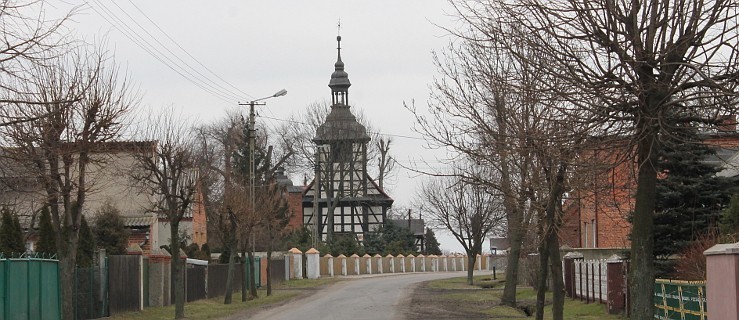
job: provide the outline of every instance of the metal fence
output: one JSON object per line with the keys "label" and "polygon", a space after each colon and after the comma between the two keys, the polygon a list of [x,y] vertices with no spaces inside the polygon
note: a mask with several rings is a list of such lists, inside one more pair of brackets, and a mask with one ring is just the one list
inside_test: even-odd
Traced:
{"label": "metal fence", "polygon": [[[210,264],[208,267],[208,278],[207,283],[208,291],[208,297],[214,297],[222,295],[225,295],[228,270],[228,264]],[[234,272],[234,287],[233,285],[234,292],[241,292],[241,284],[243,273],[240,269],[241,265],[240,264],[236,264]]]}
{"label": "metal fence", "polygon": [[58,260],[31,258],[15,258],[7,259],[0,255],[0,314],[2,319],[30,319],[55,320],[61,318],[61,307],[58,264]]}
{"label": "metal fence", "polygon": [[654,298],[655,312],[654,318],[666,320],[670,319],[693,320],[703,320],[707,319],[706,299],[705,291],[706,293],[705,281],[685,281],[657,279],[655,282],[655,294]]}
{"label": "metal fence", "polygon": [[75,319],[95,319],[105,317],[109,315],[107,286],[108,282],[107,258],[99,264],[101,265],[85,268],[76,268],[74,278],[74,296],[73,298]]}
{"label": "metal fence", "polygon": [[189,302],[207,298],[206,284],[207,284],[206,278],[208,273],[208,265],[201,265],[187,264],[186,269],[186,301]]}

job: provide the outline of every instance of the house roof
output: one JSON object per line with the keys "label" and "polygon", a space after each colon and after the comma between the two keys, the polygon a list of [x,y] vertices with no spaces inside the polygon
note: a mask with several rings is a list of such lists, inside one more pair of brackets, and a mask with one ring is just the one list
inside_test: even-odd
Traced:
{"label": "house roof", "polygon": [[[425,223],[423,219],[410,219],[410,229],[413,234],[417,236],[425,234]],[[408,228],[409,224],[409,219],[388,219],[387,222],[392,223],[397,226],[405,228]]]}
{"label": "house roof", "polygon": [[157,222],[157,217],[153,213],[149,215],[127,216],[121,217],[125,226],[130,227],[136,227],[149,226]]}

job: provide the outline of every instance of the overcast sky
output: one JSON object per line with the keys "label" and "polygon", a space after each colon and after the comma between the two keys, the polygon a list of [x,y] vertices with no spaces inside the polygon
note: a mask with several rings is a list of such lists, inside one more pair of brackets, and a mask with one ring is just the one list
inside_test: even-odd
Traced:
{"label": "overcast sky", "polygon": [[[429,95],[429,87],[436,73],[432,58],[432,50],[442,50],[451,39],[440,26],[450,27],[456,21],[448,15],[453,11],[445,0],[381,1],[149,1],[132,0],[121,1],[90,0],[74,18],[70,26],[78,36],[92,40],[107,34],[110,49],[143,93],[142,105],[153,109],[172,105],[193,119],[205,123],[224,117],[228,110],[239,108],[237,103],[268,96],[283,88],[288,91],[287,96],[271,99],[259,114],[268,127],[280,126],[279,119],[285,119],[314,102],[330,100],[328,84],[336,59],[337,24],[341,23],[342,57],[351,82],[350,104],[363,110],[371,123],[383,133],[390,135],[395,144],[390,151],[403,166],[424,160],[432,166],[440,166],[436,158],[446,156],[443,152],[426,150],[421,136],[412,130],[414,118],[403,106],[404,101],[425,109]],[[398,167],[396,180],[389,192],[399,206],[410,206],[420,177]],[[61,0],[48,0],[49,12],[68,10],[73,5]],[[461,246],[448,236],[441,236],[442,249],[461,251]],[[296,185],[303,179],[294,178]]]}

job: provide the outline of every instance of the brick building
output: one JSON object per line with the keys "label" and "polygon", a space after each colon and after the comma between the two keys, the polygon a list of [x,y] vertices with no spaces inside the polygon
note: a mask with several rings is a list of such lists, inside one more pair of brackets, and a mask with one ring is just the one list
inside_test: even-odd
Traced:
{"label": "brick building", "polygon": [[[567,196],[563,205],[563,222],[559,232],[561,244],[574,248],[630,248],[629,233],[632,225],[628,222],[628,216],[634,208],[635,202],[634,197],[636,190],[637,164],[625,140],[613,139],[603,141],[594,141],[593,146],[581,155],[581,159],[588,164],[577,169],[575,174],[578,178],[573,185],[577,186]],[[716,155],[703,161],[715,164],[724,170],[717,174],[725,176],[736,176],[739,165],[739,135],[736,131],[736,121],[732,120],[729,124],[721,127],[717,132],[705,135],[705,143],[717,148]]]}

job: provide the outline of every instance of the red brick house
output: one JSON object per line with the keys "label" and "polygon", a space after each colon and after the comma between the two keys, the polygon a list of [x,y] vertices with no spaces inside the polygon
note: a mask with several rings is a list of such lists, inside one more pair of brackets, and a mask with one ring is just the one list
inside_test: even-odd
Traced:
{"label": "red brick house", "polygon": [[[567,196],[563,205],[563,222],[559,232],[561,244],[574,248],[630,248],[629,233],[632,225],[628,222],[628,215],[634,208],[635,201],[637,164],[624,141],[612,140],[607,142],[595,142],[593,147],[581,155],[581,159],[590,164],[586,167],[579,168],[576,174],[578,180],[573,184],[577,186]],[[739,136],[734,122],[722,127],[717,132],[705,135],[705,143],[718,148],[716,156],[705,161],[714,163],[724,169],[719,175],[736,175],[736,167],[739,163]]]}

